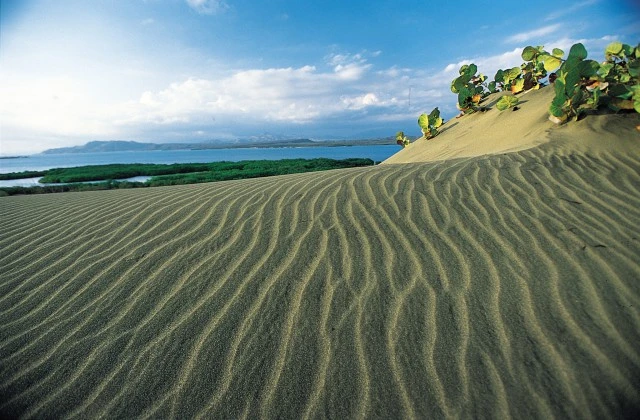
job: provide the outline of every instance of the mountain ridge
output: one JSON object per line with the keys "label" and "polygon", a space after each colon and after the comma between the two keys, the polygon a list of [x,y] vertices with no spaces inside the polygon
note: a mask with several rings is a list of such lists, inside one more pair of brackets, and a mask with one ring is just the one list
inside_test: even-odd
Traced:
{"label": "mountain ridge", "polygon": [[356,140],[313,140],[306,138],[272,140],[266,141],[259,139],[241,139],[233,141],[217,142],[179,143],[150,143],[127,140],[121,140],[91,141],[79,146],[64,147],[48,149],[40,153],[46,154],[87,153],[119,152],[130,151],[182,150],[195,150],[241,148],[262,148],[285,147],[321,147],[342,146],[395,144],[395,140],[390,137],[385,138]]}

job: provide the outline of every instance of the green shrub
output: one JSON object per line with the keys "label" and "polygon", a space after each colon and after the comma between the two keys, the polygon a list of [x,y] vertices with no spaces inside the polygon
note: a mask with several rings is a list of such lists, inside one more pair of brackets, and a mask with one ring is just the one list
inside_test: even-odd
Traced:
{"label": "green shrub", "polygon": [[440,116],[440,112],[437,106],[428,115],[425,113],[421,114],[418,119],[418,123],[421,128],[422,132],[426,139],[433,138],[439,134],[438,128],[443,124],[443,120]]}
{"label": "green shrub", "polygon": [[410,139],[405,135],[403,131],[398,131],[396,134],[396,143],[404,148],[410,144]]}
{"label": "green shrub", "polygon": [[477,66],[471,62],[471,64],[462,66],[459,70],[460,76],[453,80],[451,84],[451,91],[458,95],[457,107],[465,114],[472,113],[480,109],[479,104],[481,99],[489,94],[489,90],[485,86],[486,76],[482,74],[477,74]]}
{"label": "green shrub", "polygon": [[373,160],[364,158],[354,158],[338,160],[322,158],[316,159],[286,159],[273,161],[267,160],[244,161],[238,162],[217,162],[201,164],[149,165],[132,164],[91,166],[59,169],[54,170],[55,179],[76,179],[89,178],[93,179],[106,174],[123,174],[152,175],[151,179],[145,183],[109,180],[105,182],[95,183],[80,183],[27,187],[16,187],[4,188],[0,190],[9,195],[20,194],[31,194],[55,192],[100,190],[184,184],[248,178],[345,168],[374,165]]}
{"label": "green shrub", "polygon": [[635,110],[640,113],[640,46],[635,48],[617,41],[608,45],[605,51],[605,61],[601,64],[593,60],[587,60],[587,51],[581,43],[574,44],[571,48],[567,59],[560,68],[554,83],[555,96],[549,108],[550,120],[556,123],[563,123],[570,119],[578,120],[583,114],[597,109],[601,104],[605,104],[614,111],[627,110]]}
{"label": "green shrub", "polygon": [[606,47],[605,52],[605,60],[599,68],[597,74],[598,78],[593,85],[606,93],[607,97],[606,101],[608,106],[615,111],[624,110],[622,109],[640,111],[640,45],[634,48],[629,45],[618,42],[613,42]]}

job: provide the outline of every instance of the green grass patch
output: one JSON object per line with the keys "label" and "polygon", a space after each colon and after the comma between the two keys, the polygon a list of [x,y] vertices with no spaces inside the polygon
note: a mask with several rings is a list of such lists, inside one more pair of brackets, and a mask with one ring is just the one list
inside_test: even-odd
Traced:
{"label": "green grass patch", "polygon": [[[26,187],[0,187],[0,195],[32,194],[75,191],[84,191],[186,184],[221,181],[261,177],[355,167],[370,166],[375,163],[370,159],[356,158],[339,160],[323,158],[310,159],[256,160],[249,161],[175,164],[124,164],[96,165],[68,168],[55,168],[37,176],[42,176],[41,182],[61,185]],[[137,176],[152,176],[146,183],[116,181],[112,180],[128,178]],[[99,180],[108,180],[100,183],[85,183]]]}
{"label": "green grass patch", "polygon": [[0,180],[13,180],[30,178],[43,177],[46,173],[46,171],[23,171],[21,172],[17,172],[0,174]]}

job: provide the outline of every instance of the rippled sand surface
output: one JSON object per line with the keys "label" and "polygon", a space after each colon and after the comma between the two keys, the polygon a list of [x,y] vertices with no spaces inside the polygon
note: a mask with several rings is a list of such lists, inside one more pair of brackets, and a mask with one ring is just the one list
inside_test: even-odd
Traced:
{"label": "rippled sand surface", "polygon": [[633,416],[640,408],[640,159],[623,153],[554,153],[539,147],[514,153],[427,163],[414,163],[188,186],[0,198],[0,412],[5,416],[43,417],[176,418],[382,418],[423,417],[605,418]]}

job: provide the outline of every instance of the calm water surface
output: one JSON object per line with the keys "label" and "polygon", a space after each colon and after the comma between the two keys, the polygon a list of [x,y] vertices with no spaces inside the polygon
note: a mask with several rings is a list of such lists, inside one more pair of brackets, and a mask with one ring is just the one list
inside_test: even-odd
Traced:
{"label": "calm water surface", "polygon": [[369,158],[377,162],[386,159],[400,150],[398,145],[374,145],[367,146],[313,147],[289,148],[214,149],[206,150],[143,151],[90,153],[52,154],[40,154],[11,159],[0,159],[0,173],[19,172],[29,170],[40,171],[54,168],[119,163],[155,163],[160,164],[183,163],[201,163],[223,161],[262,160],[275,160],[293,158],[328,158],[335,159],[358,158]]}
{"label": "calm water surface", "polygon": [[[40,171],[56,168],[119,163],[155,163],[160,164],[183,163],[203,163],[221,161],[261,160],[274,160],[296,158],[304,158],[308,159],[317,158],[345,159],[350,158],[370,158],[376,162],[383,161],[400,150],[398,145],[375,145],[369,146],[279,148],[225,149],[195,150],[153,151],[53,154],[41,154],[9,159],[0,159],[0,173],[6,173],[28,171]],[[38,183],[39,178],[29,178],[14,180],[0,180],[0,187],[24,186],[25,187],[43,185]],[[135,182],[144,182],[149,177],[138,177],[129,180]]]}

